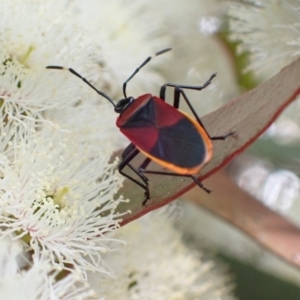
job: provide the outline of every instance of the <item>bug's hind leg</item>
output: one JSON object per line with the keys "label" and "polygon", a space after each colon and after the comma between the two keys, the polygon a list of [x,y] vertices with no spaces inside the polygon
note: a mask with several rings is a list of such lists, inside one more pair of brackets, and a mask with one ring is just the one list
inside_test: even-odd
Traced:
{"label": "bug's hind leg", "polygon": [[193,181],[202,189],[207,193],[211,193],[211,190],[207,188],[193,175],[185,175],[176,173],[168,172],[157,171],[147,170],[143,170],[143,173],[150,174],[162,175],[169,176],[186,177],[192,178]]}
{"label": "bug's hind leg", "polygon": [[191,175],[189,175],[199,187],[203,189],[205,192],[210,193],[211,193],[212,190],[209,189],[205,187],[202,183],[202,182],[199,181],[195,176]]}
{"label": "bug's hind leg", "polygon": [[[122,154],[122,161],[119,163],[118,168],[119,173],[133,182],[145,190],[145,198],[143,202],[143,205],[147,202],[150,197],[150,193],[148,185],[148,178],[141,172],[132,166],[130,163],[137,155],[140,152],[133,144],[129,144],[129,146],[125,148],[125,149]],[[144,184],[143,184],[122,170],[126,167],[124,166],[128,166],[136,175],[140,177]]]}

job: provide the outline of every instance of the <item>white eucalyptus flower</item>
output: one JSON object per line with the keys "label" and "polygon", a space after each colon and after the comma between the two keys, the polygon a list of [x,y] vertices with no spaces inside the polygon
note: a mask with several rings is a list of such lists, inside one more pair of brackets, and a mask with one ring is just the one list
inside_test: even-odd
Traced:
{"label": "white eucalyptus flower", "polygon": [[[21,240],[16,241],[12,241],[10,237],[5,237],[0,239],[0,282],[6,277],[15,275],[16,270],[20,270],[24,268],[28,265],[29,259],[29,255],[24,250],[23,244]],[[1,282],[0,284],[0,296],[1,294]]]}
{"label": "white eucalyptus flower", "polygon": [[82,86],[74,82],[74,78],[65,72],[56,72],[46,69],[46,65],[62,65],[71,66],[89,77],[91,81],[100,79],[102,75],[101,68],[95,61],[101,49],[93,44],[88,44],[85,38],[86,33],[84,29],[76,24],[71,12],[67,9],[65,1],[61,0],[55,2],[11,0],[13,1],[1,1],[0,38],[1,43],[0,58],[0,88],[1,110],[10,116],[19,119],[25,117],[33,119],[41,118],[41,112],[51,108],[60,108],[73,105],[88,92],[90,96],[90,90],[86,89],[82,90]]}
{"label": "white eucalyptus flower", "polygon": [[299,0],[266,0],[262,1],[258,0],[242,0],[244,1],[231,3],[229,7],[231,38],[235,41],[240,42],[238,50],[241,52],[248,52],[250,55],[250,62],[245,71],[251,71],[260,79],[265,80],[277,73],[282,68],[287,65],[297,57],[300,53],[300,41],[299,37],[300,27],[300,20],[299,22],[300,11]]}
{"label": "white eucalyptus flower", "polygon": [[[98,61],[103,67],[108,80],[102,87],[108,92],[110,96],[119,98],[123,96],[122,91],[122,84],[147,57],[164,48],[170,47],[170,40],[164,29],[163,20],[159,13],[154,13],[149,10],[147,5],[147,1],[131,0],[90,0],[83,2],[79,0],[74,0],[71,2],[76,15],[75,19],[88,33],[86,39],[102,48],[98,56]],[[148,92],[158,92],[158,87],[164,83],[162,77],[156,70],[170,57],[170,54],[165,54],[155,59],[141,70],[128,85],[128,90],[127,94],[135,97]]]}
{"label": "white eucalyptus flower", "polygon": [[[197,112],[202,115],[220,107],[223,104],[234,97],[239,93],[239,89],[236,83],[235,67],[229,54],[227,47],[216,34],[219,30],[225,19],[225,9],[226,1],[214,0],[209,1],[201,0],[190,0],[188,5],[184,5],[182,1],[163,0],[165,1],[148,1],[149,9],[163,17],[169,34],[173,39],[174,48],[172,52],[173,58],[173,62],[164,68],[164,73],[168,80],[174,83],[199,86],[204,84],[214,72],[218,75],[207,88],[201,92],[186,90],[188,96]],[[181,107],[191,113],[187,105],[182,101]],[[173,93],[169,92],[170,98]]]}
{"label": "white eucalyptus flower", "polygon": [[47,254],[53,264],[59,264],[61,268],[78,271],[84,279],[87,270],[108,272],[102,261],[102,254],[108,251],[107,241],[113,240],[106,234],[118,227],[118,215],[114,212],[117,205],[124,200],[120,198],[114,200],[114,196],[122,184],[123,178],[115,171],[116,161],[110,164],[110,156],[99,149],[97,157],[94,151],[89,152],[89,145],[81,145],[77,143],[77,136],[62,132],[53,127],[43,127],[38,133],[32,130],[27,133],[28,128],[24,129],[20,125],[15,132],[18,132],[9,143],[8,148],[0,157],[0,171],[1,175],[0,186],[0,225],[3,229],[0,233],[3,236],[14,234],[28,243],[34,252],[34,257]]}
{"label": "white eucalyptus flower", "polygon": [[118,232],[122,238],[128,242],[127,249],[120,249],[121,253],[117,252],[111,253],[105,257],[105,261],[112,267],[117,279],[110,278],[101,274],[88,274],[88,281],[94,290],[108,299],[129,299],[136,300],[141,299],[146,300],[151,299],[169,300],[173,299],[224,300],[235,299],[231,294],[232,284],[222,268],[211,260],[206,260],[183,245],[180,235],[172,226],[170,221],[163,216],[156,213],[152,213],[121,228]]}
{"label": "white eucalyptus flower", "polygon": [[[44,257],[40,259],[35,259],[32,265],[27,259],[25,266],[24,261],[25,253],[21,243],[17,240],[13,241],[8,237],[0,240],[0,294],[1,299],[7,299],[46,300],[85,300],[96,299],[95,294],[86,283],[79,282],[79,279],[77,275],[72,273],[57,281],[55,277],[59,274],[60,270],[51,265],[50,260]],[[20,258],[24,258],[21,265]]]}
{"label": "white eucalyptus flower", "polygon": [[124,149],[129,143],[127,139],[121,133],[119,129],[116,125],[116,119],[118,115],[114,111],[113,106],[109,103],[89,105],[83,103],[76,106],[58,110],[50,110],[45,113],[46,119],[58,124],[65,129],[70,130],[78,136],[78,142],[83,144],[88,143],[91,152],[99,153],[99,149],[112,152],[120,149]]}

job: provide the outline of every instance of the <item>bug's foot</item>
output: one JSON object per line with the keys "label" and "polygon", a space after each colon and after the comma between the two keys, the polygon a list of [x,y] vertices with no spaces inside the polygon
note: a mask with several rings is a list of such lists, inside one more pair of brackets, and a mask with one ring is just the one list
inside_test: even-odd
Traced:
{"label": "bug's foot", "polygon": [[142,201],[142,206],[145,207],[146,205],[146,204],[150,198],[150,196],[149,191],[145,191],[145,198],[143,202]]}
{"label": "bug's foot", "polygon": [[211,82],[212,81],[214,77],[216,77],[217,74],[215,73],[213,73],[209,79],[202,87],[203,88],[207,87]]}
{"label": "bug's foot", "polygon": [[236,134],[234,133],[236,132],[232,131],[230,132],[224,136],[224,139],[226,139],[231,136],[234,136]]}
{"label": "bug's foot", "polygon": [[231,132],[229,132],[228,134],[221,136],[217,136],[209,138],[212,140],[225,140],[230,136],[236,135],[235,134],[235,132],[233,131]]}
{"label": "bug's foot", "polygon": [[203,189],[206,193],[207,193],[209,194],[213,191],[207,188],[199,181],[198,180],[195,176],[191,176],[191,177],[198,186]]}
{"label": "bug's foot", "polygon": [[213,190],[206,188],[203,184],[202,186],[202,183],[200,187],[207,193],[210,194],[212,191]]}

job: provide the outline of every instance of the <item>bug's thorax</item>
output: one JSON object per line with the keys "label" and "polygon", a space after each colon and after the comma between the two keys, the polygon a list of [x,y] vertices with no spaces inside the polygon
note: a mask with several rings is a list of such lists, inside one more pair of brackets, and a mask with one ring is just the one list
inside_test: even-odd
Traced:
{"label": "bug's thorax", "polygon": [[[151,94],[145,94],[135,99],[132,97],[126,98],[128,99],[123,99],[118,102],[118,104],[123,105],[123,109],[120,111],[120,115],[118,116],[116,124],[119,128],[123,126],[135,113],[136,112],[142,108],[151,100],[152,96]],[[125,101],[122,103],[121,101],[129,99],[132,101]],[[122,104],[127,103],[124,105]],[[119,112],[115,110],[117,109],[114,110],[117,112]]]}

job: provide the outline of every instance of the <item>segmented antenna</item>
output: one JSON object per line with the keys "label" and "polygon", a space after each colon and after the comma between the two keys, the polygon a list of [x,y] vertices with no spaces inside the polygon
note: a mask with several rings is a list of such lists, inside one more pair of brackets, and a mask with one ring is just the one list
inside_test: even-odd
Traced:
{"label": "segmented antenna", "polygon": [[133,73],[123,84],[123,93],[125,98],[127,98],[126,91],[126,87],[128,82],[138,73],[140,69],[146,65],[152,58],[158,56],[171,50],[173,49],[171,48],[168,48],[161,50],[155,53],[154,57],[150,56],[133,72]]}
{"label": "segmented antenna", "polygon": [[50,69],[67,70],[73,74],[81,79],[88,85],[93,89],[100,95],[107,99],[115,108],[116,106],[112,99],[107,95],[103,92],[99,90],[93,85],[85,78],[83,77],[73,69],[71,68],[67,68],[60,66],[48,66],[45,68]]}

